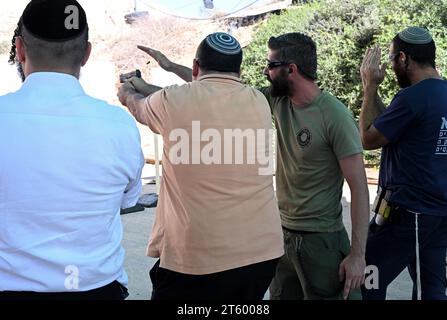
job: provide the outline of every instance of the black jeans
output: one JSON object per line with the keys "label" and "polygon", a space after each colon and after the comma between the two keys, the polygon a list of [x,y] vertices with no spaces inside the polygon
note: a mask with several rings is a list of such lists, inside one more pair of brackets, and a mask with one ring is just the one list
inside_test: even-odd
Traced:
{"label": "black jeans", "polygon": [[183,274],[159,267],[160,260],[159,259],[150,271],[150,276],[153,285],[152,300],[239,300],[250,300],[257,301],[262,300],[275,273],[276,267],[279,259],[275,259],[225,271],[206,275],[195,275]]}
{"label": "black jeans", "polygon": [[95,289],[83,292],[54,292],[46,293],[22,291],[0,291],[0,301],[27,300],[67,300],[123,300],[129,296],[127,289],[116,280],[108,285]]}
{"label": "black jeans", "polygon": [[[373,219],[370,224],[366,252],[366,264],[378,266],[379,274],[379,289],[370,289],[362,288],[363,298],[371,300],[385,300],[387,287],[407,266],[413,281],[413,291],[416,292],[416,246],[415,223],[415,214],[404,210],[393,212],[393,220],[382,225],[377,225]],[[418,215],[421,283],[422,300],[447,300],[446,291],[446,261],[447,235],[447,217],[423,215]],[[415,293],[412,298],[416,298]]]}

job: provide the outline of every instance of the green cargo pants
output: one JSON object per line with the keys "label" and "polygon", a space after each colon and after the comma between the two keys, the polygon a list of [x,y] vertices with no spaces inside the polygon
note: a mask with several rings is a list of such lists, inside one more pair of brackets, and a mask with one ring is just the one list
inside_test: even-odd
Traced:
{"label": "green cargo pants", "polygon": [[[277,267],[275,276],[270,286],[270,300],[310,300],[333,299],[343,299],[343,290],[344,282],[339,280],[339,266],[343,259],[349,254],[350,248],[349,239],[345,229],[336,232],[322,233],[291,232],[287,230],[283,229],[285,254],[280,260]],[[360,289],[352,290],[349,296],[349,300],[361,300],[361,294]]]}

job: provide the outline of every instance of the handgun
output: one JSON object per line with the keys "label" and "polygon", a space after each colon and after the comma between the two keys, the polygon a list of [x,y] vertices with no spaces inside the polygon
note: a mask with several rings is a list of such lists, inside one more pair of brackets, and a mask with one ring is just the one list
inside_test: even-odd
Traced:
{"label": "handgun", "polygon": [[133,71],[128,73],[120,74],[120,83],[124,83],[129,80],[133,77],[136,77],[141,78],[141,71],[137,69],[138,70]]}

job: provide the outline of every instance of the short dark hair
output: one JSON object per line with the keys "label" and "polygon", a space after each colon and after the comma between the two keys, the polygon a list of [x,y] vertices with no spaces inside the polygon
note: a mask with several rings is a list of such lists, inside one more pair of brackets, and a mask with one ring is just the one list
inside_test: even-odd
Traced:
{"label": "short dark hair", "polygon": [[32,35],[21,22],[19,27],[23,40],[27,54],[33,62],[39,65],[52,66],[58,66],[77,67],[81,66],[83,60],[88,46],[89,32],[88,26],[78,37],[71,40],[65,41],[53,41],[43,40]]}
{"label": "short dark hair", "polygon": [[400,38],[398,33],[394,38],[392,42],[393,44],[393,48],[395,53],[404,52],[407,56],[411,57],[411,59],[417,63],[422,66],[429,66],[436,69],[435,59],[436,61],[436,46],[433,40],[426,44],[411,44],[404,41]]}
{"label": "short dark hair", "polygon": [[296,64],[301,74],[306,77],[312,80],[317,80],[317,47],[315,42],[308,36],[302,33],[295,32],[293,33],[288,33],[275,37],[271,37],[268,42],[268,46],[270,50],[278,51],[279,54],[278,59],[282,61]]}
{"label": "short dark hair", "polygon": [[236,73],[240,73],[241,66],[243,54],[241,49],[239,53],[230,55],[224,54],[217,51],[210,47],[205,38],[198,47],[196,54],[196,58],[202,71],[214,71]]}

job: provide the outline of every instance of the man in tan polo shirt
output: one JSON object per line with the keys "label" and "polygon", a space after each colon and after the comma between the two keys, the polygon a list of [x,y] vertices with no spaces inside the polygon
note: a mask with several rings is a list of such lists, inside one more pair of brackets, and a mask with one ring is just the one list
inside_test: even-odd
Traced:
{"label": "man in tan polo shirt", "polygon": [[121,87],[118,94],[122,104],[128,107],[138,121],[148,126],[154,132],[162,135],[164,142],[163,165],[163,176],[156,217],[147,251],[148,256],[160,258],[150,273],[153,286],[152,299],[262,299],[274,275],[278,259],[283,255],[283,242],[279,214],[273,188],[272,176],[273,172],[271,143],[272,125],[269,105],[261,92],[242,84],[239,77],[243,51],[236,39],[225,33],[213,33],[206,37],[199,46],[193,64],[193,81],[181,86],[172,86],[162,89],[135,78]]}

